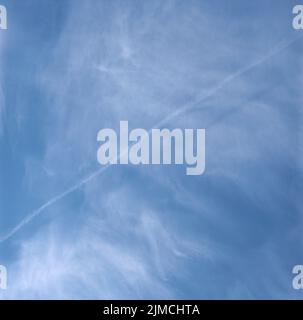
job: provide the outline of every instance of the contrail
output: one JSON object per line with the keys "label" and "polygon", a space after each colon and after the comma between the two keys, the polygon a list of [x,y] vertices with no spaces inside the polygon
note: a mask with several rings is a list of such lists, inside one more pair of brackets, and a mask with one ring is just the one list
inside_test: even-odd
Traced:
{"label": "contrail", "polygon": [[94,172],[79,182],[62,193],[52,198],[30,214],[26,217],[8,233],[4,236],[0,237],[0,243],[1,243],[12,237],[15,234],[22,228],[36,217],[41,214],[44,210],[68,195],[72,193],[77,190],[90,181],[103,173],[110,165],[111,164],[109,164]]}
{"label": "contrail", "polygon": [[[166,117],[155,126],[160,126],[165,123],[172,119],[189,111],[195,109],[196,106],[202,102],[215,95],[219,91],[225,87],[226,85],[247,72],[268,60],[272,57],[276,55],[289,47],[294,43],[299,40],[302,36],[296,38],[288,41],[283,41],[272,50],[264,56],[252,63],[240,69],[227,77],[221,82],[216,86],[211,89],[207,94],[202,95],[198,95],[195,99],[195,101],[190,102]],[[202,107],[200,105],[199,109]]]}
{"label": "contrail", "polygon": [[[200,103],[215,95],[219,91],[225,87],[228,84],[245,73],[263,63],[282,51],[286,49],[303,36],[301,36],[287,42],[284,41],[277,46],[272,50],[264,56],[256,61],[240,69],[234,73],[230,75],[223,80],[216,86],[207,93],[202,95],[198,95],[195,100],[185,105],[181,108],[163,118],[163,119],[152,127],[159,127],[176,117],[196,108]],[[14,236],[17,232],[41,214],[46,209],[67,196],[80,188],[92,180],[101,175],[112,165],[109,164],[96,171],[80,181],[79,182],[62,193],[52,198],[41,206],[28,215],[18,224],[5,235],[0,237],[0,244],[7,240]],[[118,159],[124,154],[129,150],[125,150],[122,154],[119,155]],[[151,133],[151,129],[147,132]]]}

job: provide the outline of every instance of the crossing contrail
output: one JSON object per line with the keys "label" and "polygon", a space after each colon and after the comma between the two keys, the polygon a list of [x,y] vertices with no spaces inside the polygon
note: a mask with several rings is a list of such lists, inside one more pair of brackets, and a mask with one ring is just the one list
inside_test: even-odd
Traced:
{"label": "crossing contrail", "polygon": [[[224,79],[207,93],[197,96],[194,101],[184,105],[183,107],[168,115],[152,127],[159,127],[166,123],[172,119],[177,117],[196,108],[202,108],[198,105],[214,95],[228,84],[237,78],[268,60],[282,51],[286,49],[302,37],[300,36],[289,41],[283,41],[272,50],[261,58],[230,75]],[[63,192],[52,198],[28,215],[5,235],[0,237],[0,243],[2,243],[14,236],[19,231],[33,220],[44,212],[44,210],[48,208],[91,181],[104,173],[112,164],[109,164],[95,171],[74,185]],[[120,158],[128,149],[118,156]],[[150,128],[149,133],[152,132]]]}

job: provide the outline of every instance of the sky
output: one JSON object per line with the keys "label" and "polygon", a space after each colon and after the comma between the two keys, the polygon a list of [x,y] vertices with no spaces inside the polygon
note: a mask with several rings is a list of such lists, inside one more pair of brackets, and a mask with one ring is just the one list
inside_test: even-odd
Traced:
{"label": "sky", "polygon": [[[0,291],[0,299],[302,299],[303,292],[292,288],[292,266],[303,263],[302,174],[302,139],[303,31],[292,29],[292,9],[300,0],[258,0],[247,2],[240,0],[154,0],[150,1],[128,0],[26,0],[18,1],[0,0],[8,11],[8,30],[0,30],[0,262],[8,271],[8,289]],[[120,120],[128,120],[130,128],[206,128],[206,170],[202,176],[186,176],[184,166],[150,165],[141,166],[127,165],[103,167],[97,162],[97,132],[103,128],[118,129]]]}

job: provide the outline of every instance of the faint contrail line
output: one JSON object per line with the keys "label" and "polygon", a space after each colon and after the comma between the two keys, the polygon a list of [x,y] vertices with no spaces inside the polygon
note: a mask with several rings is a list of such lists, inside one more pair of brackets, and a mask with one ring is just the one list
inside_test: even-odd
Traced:
{"label": "faint contrail line", "polygon": [[242,75],[248,71],[261,64],[282,51],[286,49],[298,40],[303,37],[302,35],[296,38],[288,41],[283,41],[272,50],[261,58],[250,64],[240,69],[227,77],[221,82],[216,86],[211,89],[207,94],[201,95],[195,98],[195,101],[190,102],[166,117],[156,125],[160,126],[173,118],[174,118],[191,110],[195,109],[195,106],[206,100],[211,97],[220,90],[226,85]]}
{"label": "faint contrail line", "polygon": [[49,207],[58,201],[77,190],[90,181],[101,174],[103,172],[111,165],[109,164],[94,172],[79,182],[62,193],[52,198],[30,214],[26,217],[8,233],[4,236],[0,237],[0,243],[4,242],[5,241],[10,238],[16,233],[23,227],[30,222],[36,217],[41,214],[43,210]]}
{"label": "faint contrail line", "polygon": [[[165,123],[178,116],[195,108],[199,104],[204,101],[213,96],[219,91],[226,85],[242,75],[248,71],[256,67],[282,51],[286,49],[303,36],[301,36],[287,42],[284,41],[274,48],[274,49],[264,56],[256,61],[240,69],[227,77],[221,82],[207,93],[206,94],[198,95],[195,100],[172,113],[167,116],[162,120],[157,123],[154,127],[159,127]],[[27,216],[18,224],[5,235],[0,237],[0,243],[1,243],[9,239],[17,233],[21,229],[42,213],[46,209],[83,186],[106,171],[112,164],[109,164],[97,170],[79,182],[62,193],[52,198]],[[129,150],[125,150],[124,153],[120,154],[118,158]],[[151,133],[151,129],[147,132]]]}

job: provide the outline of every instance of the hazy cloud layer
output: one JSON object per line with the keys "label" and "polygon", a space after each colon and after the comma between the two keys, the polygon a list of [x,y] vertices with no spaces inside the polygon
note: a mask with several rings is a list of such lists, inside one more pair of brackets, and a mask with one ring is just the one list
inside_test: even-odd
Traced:
{"label": "hazy cloud layer", "polygon": [[[212,1],[75,1],[27,1],[8,5],[12,21],[4,55],[0,52],[2,62],[0,95],[1,115],[5,109],[5,129],[0,136],[2,145],[0,195],[0,263],[7,265],[9,272],[9,290],[0,292],[2,298],[283,298],[300,297],[291,287],[292,265],[302,262],[302,227],[300,195],[302,171],[301,127],[302,83],[302,39],[291,27],[292,1],[257,1],[253,3]],[[113,166],[87,179],[93,173],[101,169],[96,160],[98,130],[107,127],[118,129],[120,120],[128,120],[131,126],[149,129],[160,124],[170,128],[206,128],[206,172],[202,176],[188,177],[183,166]]]}

